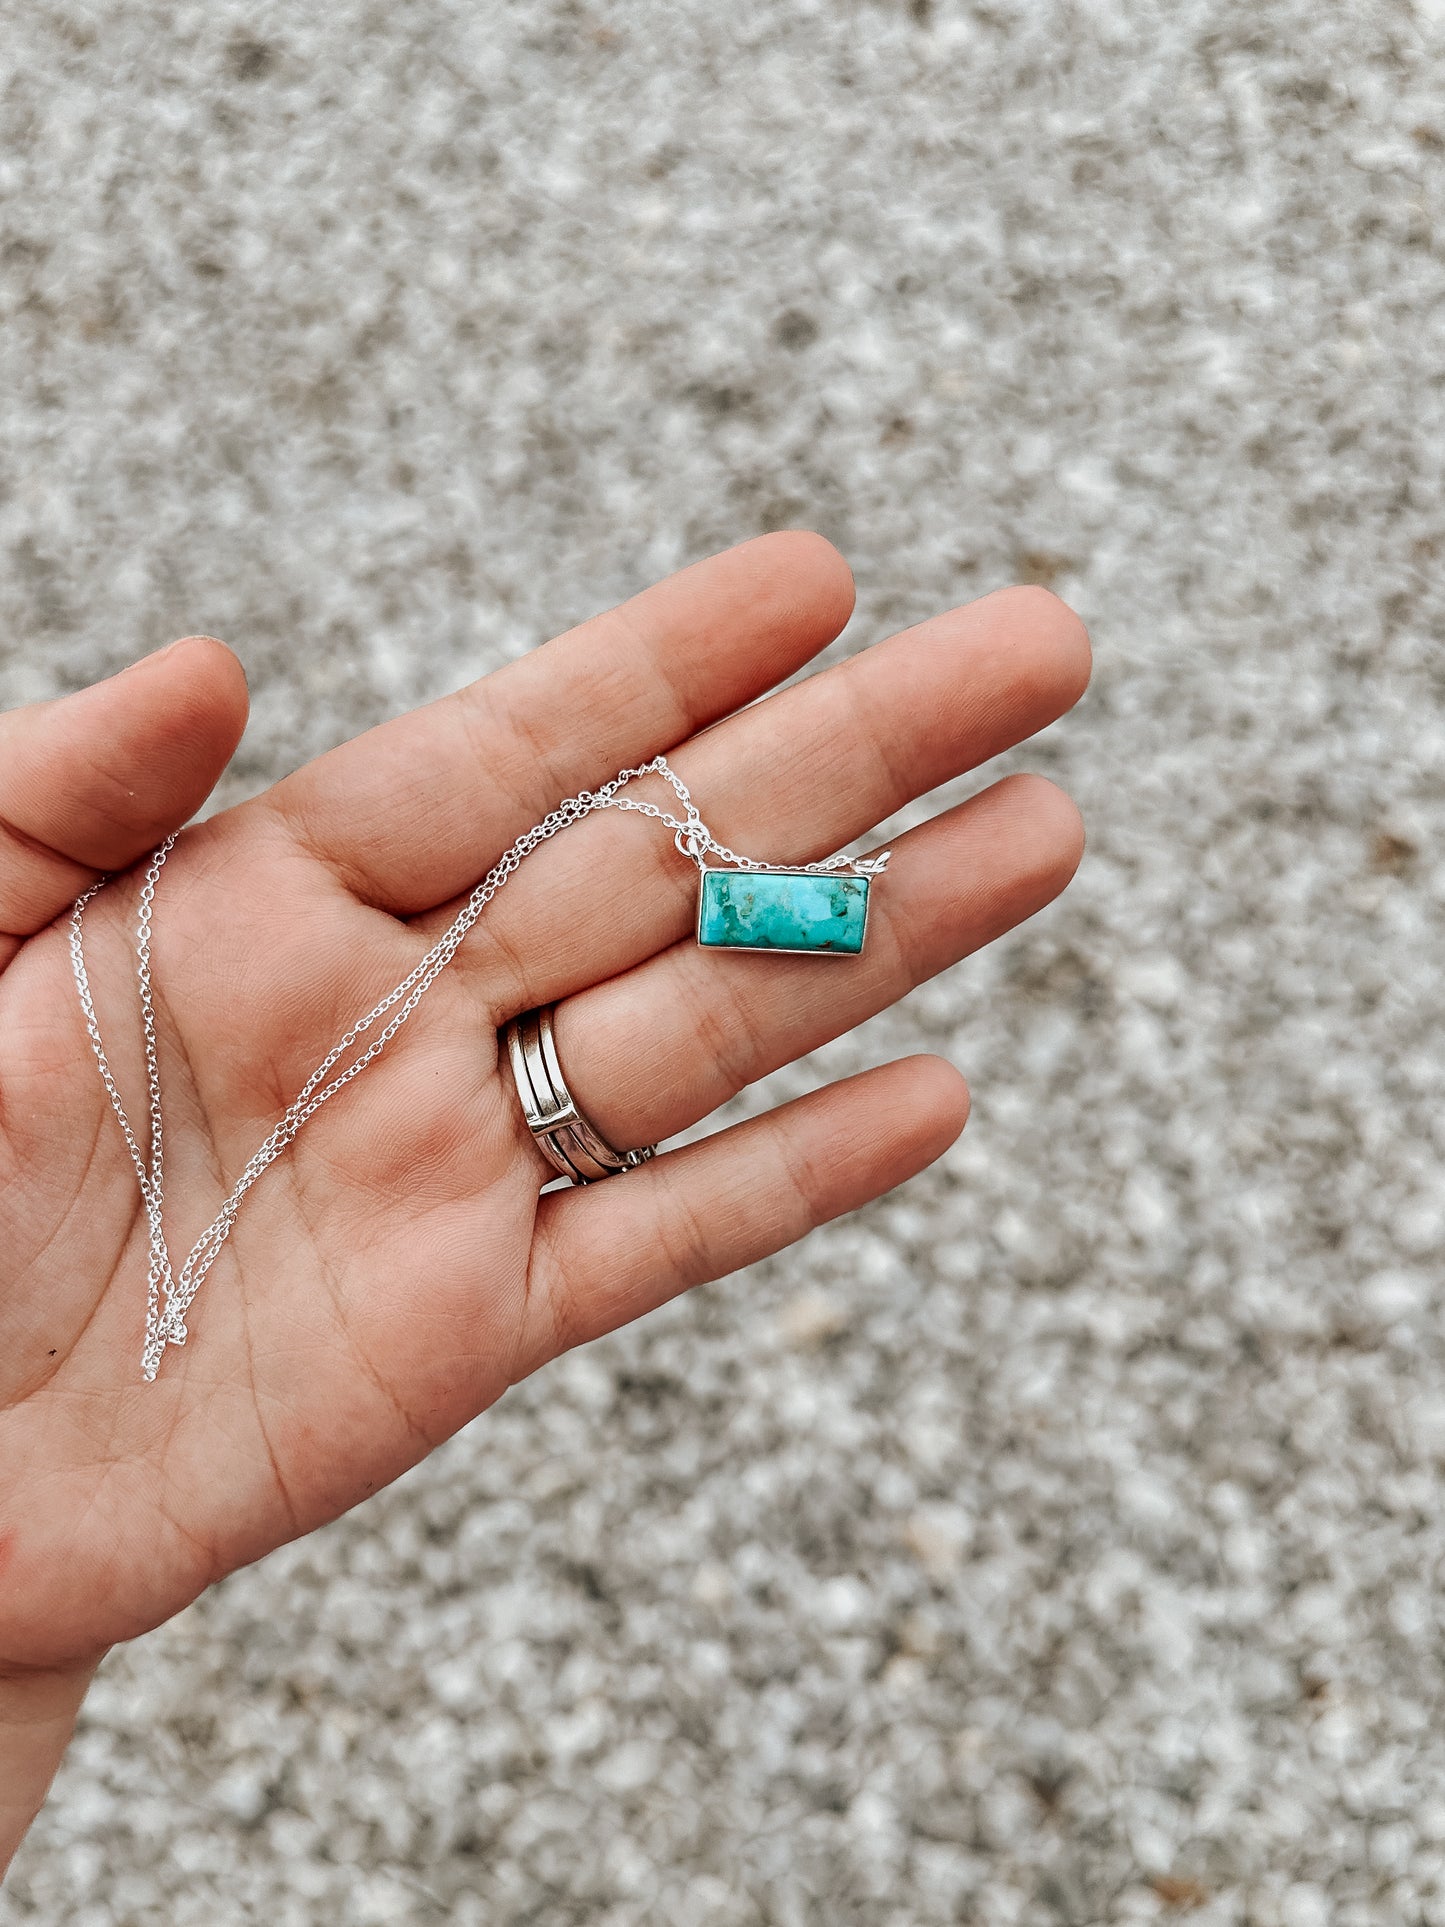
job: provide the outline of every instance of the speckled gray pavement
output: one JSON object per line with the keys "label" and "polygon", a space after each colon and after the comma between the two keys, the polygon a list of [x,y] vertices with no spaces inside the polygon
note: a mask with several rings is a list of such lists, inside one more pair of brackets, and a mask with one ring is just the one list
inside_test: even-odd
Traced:
{"label": "speckled gray pavement", "polygon": [[1019,576],[1053,584],[1091,623],[1099,672],[1083,708],[1017,760],[1063,780],[1086,810],[1092,847],[1075,888],[1036,922],[755,1095],[759,1103],[917,1046],[946,1050],[974,1084],[973,1124],[937,1169],[860,1216],[543,1374],[364,1511],[243,1573],[104,1669],[53,1797],[0,1903],[3,1927],[368,1923],[836,1927],[1190,1920],[1286,1927],[1445,1921],[1445,1325],[1441,1295],[1445,304],[1445,9],[1305,0],[782,0],[155,6],[38,0],[5,9],[0,167],[0,581],[8,700],[74,686],[187,629],[226,635],[249,666],[256,715],[227,792],[239,796],[370,721],[466,679],[693,556],[784,523],[821,528],[856,567],[860,610],[839,649]]}

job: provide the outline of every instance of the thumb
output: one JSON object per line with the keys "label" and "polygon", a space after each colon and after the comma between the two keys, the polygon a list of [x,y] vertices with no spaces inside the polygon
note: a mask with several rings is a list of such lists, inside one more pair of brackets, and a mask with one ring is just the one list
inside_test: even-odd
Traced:
{"label": "thumb", "polygon": [[187,821],[211,792],[240,740],[248,710],[245,676],[237,657],[223,644],[207,637],[190,637],[163,649],[107,680],[63,698],[0,714],[0,965],[8,961],[21,939],[48,925],[100,872],[126,867]]}

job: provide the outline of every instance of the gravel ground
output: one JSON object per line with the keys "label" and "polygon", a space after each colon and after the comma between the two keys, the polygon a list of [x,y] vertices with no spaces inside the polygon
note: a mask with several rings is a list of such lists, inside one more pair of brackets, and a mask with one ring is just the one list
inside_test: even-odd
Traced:
{"label": "gravel ground", "polygon": [[256,717],[226,793],[239,796],[383,714],[464,680],[691,556],[784,523],[823,529],[856,565],[861,608],[841,647],[1015,577],[1051,583],[1090,620],[1100,665],[1086,705],[1027,754],[1082,801],[1093,842],[1076,887],[1036,923],[755,1095],[758,1103],[920,1044],[951,1053],[976,1088],[966,1139],[930,1175],[802,1248],[552,1368],[362,1512],[236,1577],[103,1671],[70,1758],[0,1905],[1,1924],[366,1923],[836,1927],[1190,1920],[1275,1927],[1445,1922],[1442,1055],[1442,344],[1445,340],[1445,13],[1439,0],[1324,8],[1309,0],[785,0],[152,6],[40,0],[5,11],[0,159],[0,593],[8,699],[74,686],[187,629],[228,636],[251,671]]}

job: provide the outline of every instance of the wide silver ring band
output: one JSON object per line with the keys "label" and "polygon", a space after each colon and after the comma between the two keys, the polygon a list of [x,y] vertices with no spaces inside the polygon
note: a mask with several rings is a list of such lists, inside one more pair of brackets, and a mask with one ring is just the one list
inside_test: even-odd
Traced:
{"label": "wide silver ring band", "polygon": [[511,1071],[528,1128],[545,1157],[558,1173],[582,1185],[620,1174],[645,1162],[654,1156],[654,1145],[620,1153],[583,1116],[568,1089],[560,1067],[552,1026],[553,1005],[523,1013],[507,1022],[504,1031]]}

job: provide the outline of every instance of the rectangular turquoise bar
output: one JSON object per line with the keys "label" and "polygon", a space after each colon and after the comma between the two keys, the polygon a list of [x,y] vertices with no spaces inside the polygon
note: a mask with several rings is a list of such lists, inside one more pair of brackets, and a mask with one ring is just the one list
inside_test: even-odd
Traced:
{"label": "rectangular turquoise bar", "polygon": [[862,949],[866,927],[870,878],[852,875],[703,868],[700,881],[697,940],[704,947],[782,951],[796,953],[857,955]]}

